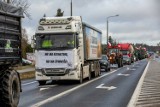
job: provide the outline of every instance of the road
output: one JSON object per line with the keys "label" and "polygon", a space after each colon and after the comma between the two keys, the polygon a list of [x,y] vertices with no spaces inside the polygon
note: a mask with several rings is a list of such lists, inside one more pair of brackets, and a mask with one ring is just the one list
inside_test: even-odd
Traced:
{"label": "road", "polygon": [[71,81],[53,82],[54,83],[48,82],[48,84],[44,86],[38,86],[38,84],[34,79],[22,81],[22,86],[23,92],[21,93],[20,104],[19,102],[19,107],[68,107],[126,107],[131,97],[144,70],[147,64],[147,60],[143,60],[141,61],[135,62],[135,63],[131,65],[127,65],[122,68],[116,69],[117,70],[114,69],[110,72],[102,72],[101,76],[93,79],[89,81],[86,80],[83,84],[78,84],[75,82]]}

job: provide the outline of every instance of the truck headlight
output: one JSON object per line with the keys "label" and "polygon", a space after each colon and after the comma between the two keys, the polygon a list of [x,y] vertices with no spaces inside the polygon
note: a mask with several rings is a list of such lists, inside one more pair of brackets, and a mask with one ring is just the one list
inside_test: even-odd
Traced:
{"label": "truck headlight", "polygon": [[67,25],[65,29],[71,29],[71,25]]}
{"label": "truck headlight", "polygon": [[105,62],[102,64],[106,65],[108,63]]}

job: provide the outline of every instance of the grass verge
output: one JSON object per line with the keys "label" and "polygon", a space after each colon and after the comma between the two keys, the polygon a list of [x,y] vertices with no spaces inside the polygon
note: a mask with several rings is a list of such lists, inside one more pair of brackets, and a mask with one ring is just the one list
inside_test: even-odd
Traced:
{"label": "grass verge", "polygon": [[33,78],[35,77],[35,71],[28,71],[30,72],[20,73],[20,78],[21,80]]}

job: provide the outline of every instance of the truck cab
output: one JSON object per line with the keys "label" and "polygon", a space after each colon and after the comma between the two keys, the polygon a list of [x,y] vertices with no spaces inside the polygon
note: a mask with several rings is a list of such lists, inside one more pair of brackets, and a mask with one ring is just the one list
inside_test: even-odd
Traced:
{"label": "truck cab", "polygon": [[[85,78],[90,78],[91,74],[91,71],[93,71],[96,63],[97,66],[99,64],[98,59],[102,56],[98,56],[98,44],[97,40],[98,36],[101,32],[99,33],[99,30],[93,28],[91,29],[95,34],[96,46],[91,51],[95,50],[95,53],[92,53],[90,58],[90,46],[86,43],[90,43],[87,38],[86,35],[86,29],[92,28],[89,25],[85,30],[86,24],[82,24],[82,20],[80,16],[68,16],[64,17],[44,17],[40,19],[39,24],[37,28],[36,33],[34,37],[36,62],[35,69],[36,67],[36,79],[39,83],[41,85],[45,84],[47,80],[77,80],[81,82]],[[97,69],[95,73],[99,72]]]}

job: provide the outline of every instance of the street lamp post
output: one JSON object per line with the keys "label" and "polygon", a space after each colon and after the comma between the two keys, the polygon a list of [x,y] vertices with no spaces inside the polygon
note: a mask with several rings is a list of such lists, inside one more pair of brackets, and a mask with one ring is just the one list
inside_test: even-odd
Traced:
{"label": "street lamp post", "polygon": [[72,0],[71,1],[71,17],[72,15]]}
{"label": "street lamp post", "polygon": [[114,17],[120,16],[118,15],[113,15],[115,16],[111,16],[107,17],[107,55],[109,53],[108,44],[109,40],[108,42],[109,36],[108,38],[108,33],[109,25],[108,27],[109,20],[108,22],[109,18]]}

